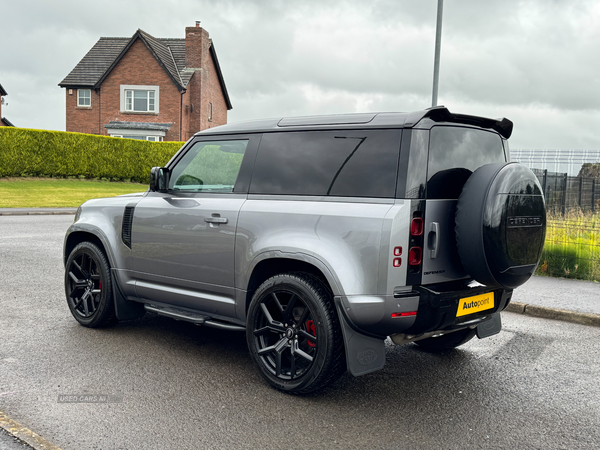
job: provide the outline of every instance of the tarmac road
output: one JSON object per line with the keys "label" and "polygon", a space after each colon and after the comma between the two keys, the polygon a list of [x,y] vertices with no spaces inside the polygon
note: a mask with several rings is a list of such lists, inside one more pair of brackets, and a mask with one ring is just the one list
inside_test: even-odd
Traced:
{"label": "tarmac road", "polygon": [[[331,448],[434,448],[595,449],[600,441],[600,328],[507,313],[503,314],[504,329],[498,336],[470,342],[460,349],[440,356],[419,351],[414,345],[399,347],[388,344],[385,369],[359,378],[345,377],[322,394],[310,397],[294,397],[274,391],[262,382],[248,355],[243,334],[204,328],[152,315],[108,329],[92,330],[79,326],[70,315],[63,294],[62,239],[73,216],[0,216],[0,410],[62,449]],[[533,291],[522,298],[531,299],[537,294]]]}

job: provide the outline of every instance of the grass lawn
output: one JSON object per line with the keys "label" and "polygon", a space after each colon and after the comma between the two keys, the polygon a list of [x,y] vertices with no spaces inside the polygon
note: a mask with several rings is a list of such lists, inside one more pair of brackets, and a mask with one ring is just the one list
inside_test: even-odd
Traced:
{"label": "grass lawn", "polygon": [[143,184],[92,180],[31,178],[0,178],[0,207],[4,208],[45,207],[77,207],[84,202],[93,198],[111,197],[119,195],[146,191],[148,186]]}

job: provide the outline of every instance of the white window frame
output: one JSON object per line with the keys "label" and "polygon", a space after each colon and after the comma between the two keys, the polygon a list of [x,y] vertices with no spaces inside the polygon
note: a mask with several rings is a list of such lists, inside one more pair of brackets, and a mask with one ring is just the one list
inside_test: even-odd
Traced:
{"label": "white window frame", "polygon": [[165,131],[155,130],[147,130],[125,129],[113,129],[108,129],[109,136],[114,137],[118,137],[122,138],[125,136],[139,136],[144,138],[144,140],[151,141],[159,142],[163,141],[166,133]]}
{"label": "white window frame", "polygon": [[[160,91],[159,86],[139,85],[120,85],[120,109],[122,113],[135,114],[152,114],[157,115],[159,112],[159,97]],[[131,109],[126,108],[128,107],[127,97],[129,91],[150,91],[154,92],[154,110],[150,111],[137,111],[133,110],[133,96],[132,98]],[[133,92],[131,95],[134,96]]]}
{"label": "white window frame", "polygon": [[[90,108],[91,108],[91,89],[77,89],[77,107]],[[88,100],[90,104],[83,104],[82,100]],[[81,94],[86,93],[90,94],[88,96],[84,96]]]}

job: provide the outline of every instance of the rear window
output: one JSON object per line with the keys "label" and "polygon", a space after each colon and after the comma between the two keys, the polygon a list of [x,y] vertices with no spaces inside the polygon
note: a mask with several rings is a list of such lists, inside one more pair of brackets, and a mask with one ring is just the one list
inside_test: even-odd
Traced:
{"label": "rear window", "polygon": [[427,176],[427,198],[440,199],[454,199],[458,197],[466,180],[474,170],[486,164],[506,161],[502,140],[498,134],[482,130],[457,127],[444,127],[438,126],[431,129],[429,139],[429,150]]}
{"label": "rear window", "polygon": [[318,131],[271,133],[263,135],[257,156],[249,193],[263,194],[360,197],[393,198],[395,194],[396,181],[400,144],[401,130],[370,130],[366,131]]}

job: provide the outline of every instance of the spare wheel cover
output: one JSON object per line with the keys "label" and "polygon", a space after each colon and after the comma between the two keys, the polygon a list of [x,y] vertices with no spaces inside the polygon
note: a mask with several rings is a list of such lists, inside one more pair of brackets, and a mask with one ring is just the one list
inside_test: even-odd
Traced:
{"label": "spare wheel cover", "polygon": [[515,288],[523,284],[533,275],[540,259],[544,243],[546,228],[546,214],[544,197],[541,186],[537,178],[529,168],[517,163],[495,163],[481,166],[467,180],[459,197],[456,214],[455,227],[458,251],[462,264],[471,277],[482,284],[507,288]]}

